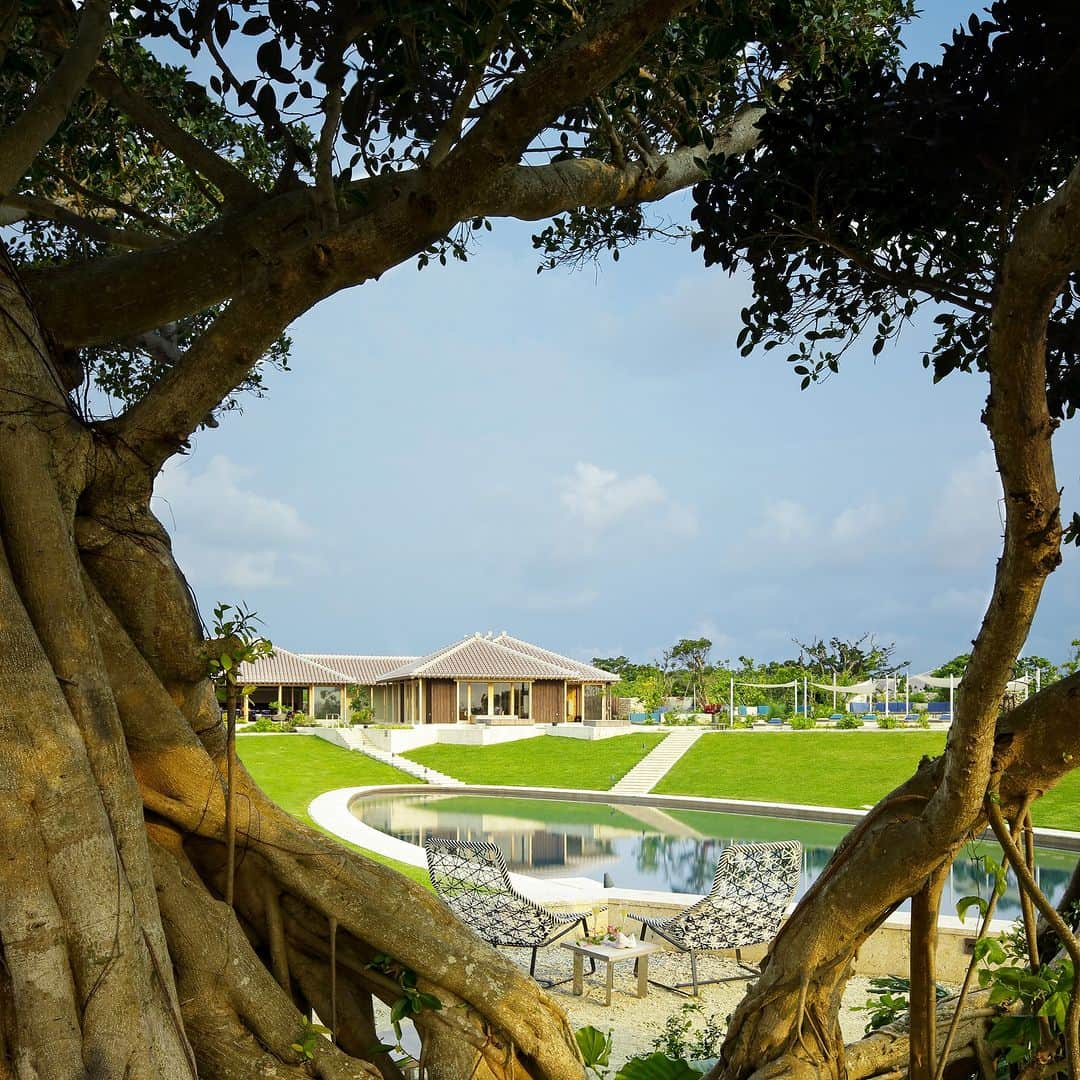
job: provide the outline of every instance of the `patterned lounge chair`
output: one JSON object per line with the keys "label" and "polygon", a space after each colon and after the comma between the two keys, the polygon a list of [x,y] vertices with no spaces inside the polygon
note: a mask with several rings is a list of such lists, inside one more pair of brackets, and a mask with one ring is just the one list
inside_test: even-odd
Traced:
{"label": "patterned lounge chair", "polygon": [[535,977],[537,949],[551,944],[580,925],[584,934],[588,934],[586,912],[555,913],[547,910],[516,891],[511,884],[508,871],[501,852],[494,843],[430,837],[424,843],[430,879],[435,892],[457,917],[491,945],[531,948],[530,976]]}
{"label": "patterned lounge chair", "polygon": [[741,948],[771,941],[796,890],[800,878],[802,846],[797,840],[773,843],[732,844],[721,852],[710,894],[671,918],[664,919],[632,914],[627,916],[642,923],[641,940],[645,940],[647,929],[690,955],[692,981],[665,987],[683,994],[685,986],[692,986],[695,997],[701,984],[730,980],[699,980],[697,973],[697,952],[734,948],[737,962],[752,975],[757,973],[742,961]]}

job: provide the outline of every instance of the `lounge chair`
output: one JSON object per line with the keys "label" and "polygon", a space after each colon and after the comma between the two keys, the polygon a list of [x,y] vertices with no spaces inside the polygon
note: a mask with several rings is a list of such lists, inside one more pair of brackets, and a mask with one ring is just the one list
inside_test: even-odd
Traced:
{"label": "lounge chair", "polygon": [[759,973],[742,961],[741,948],[770,942],[777,932],[788,905],[794,896],[800,878],[802,846],[798,841],[734,844],[725,848],[720,855],[712,887],[707,896],[667,920],[633,914],[627,916],[642,924],[641,941],[649,930],[691,956],[691,983],[657,984],[680,994],[691,985],[693,996],[697,996],[701,985],[747,977],[742,975],[712,980],[699,980],[697,970],[697,952],[734,949],[737,963],[751,975]]}
{"label": "lounge chair", "polygon": [[[579,926],[588,935],[587,912],[553,913],[517,892],[512,886],[502,853],[494,843],[430,837],[424,843],[430,879],[435,892],[456,917],[491,945],[531,948],[530,975],[535,978],[537,950],[553,943]],[[546,986],[558,985],[547,981]]]}

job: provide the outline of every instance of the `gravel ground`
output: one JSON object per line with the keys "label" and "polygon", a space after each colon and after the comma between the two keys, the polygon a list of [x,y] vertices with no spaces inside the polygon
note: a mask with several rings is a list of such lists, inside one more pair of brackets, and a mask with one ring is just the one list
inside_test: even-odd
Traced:
{"label": "gravel ground", "polygon": [[[638,999],[632,961],[616,963],[611,1007],[605,1006],[605,965],[598,962],[596,974],[589,976],[587,963],[582,998],[573,994],[570,981],[548,990],[566,1011],[574,1028],[590,1025],[613,1034],[612,1064],[617,1067],[633,1055],[652,1052],[653,1042],[661,1033],[667,1019],[691,999],[651,984],[647,998]],[[741,980],[700,986],[701,1013],[694,1015],[693,1030],[699,1029],[708,1017],[719,1016],[723,1023],[745,994],[748,981]],[[844,1009],[839,1019],[846,1043],[862,1036],[866,1022],[866,1013],[852,1011],[851,1006],[864,1004],[867,996],[868,979],[856,978],[849,983],[844,996]],[[689,958],[675,953],[659,953],[650,956],[649,977],[667,983],[687,981],[690,976]],[[543,980],[569,978],[572,970],[572,954],[557,946],[539,951],[536,974]],[[705,955],[698,959],[699,979],[733,977],[744,973],[731,959]],[[503,951],[527,970],[529,951],[508,949]]]}
{"label": "gravel ground", "polygon": [[[550,988],[549,992],[565,1010],[574,1029],[589,1025],[613,1033],[612,1065],[617,1068],[630,1056],[651,1052],[669,1016],[678,1012],[685,1003],[693,1000],[651,984],[647,998],[638,999],[632,962],[616,963],[611,1007],[604,1006],[604,964],[598,962],[596,974],[589,976],[587,963],[583,997],[573,995],[571,982]],[[719,1016],[722,1024],[744,995],[747,983],[741,980],[702,986],[700,994],[701,1013],[694,1012],[692,1030],[699,1030],[708,1017]],[[852,1008],[866,1003],[868,978],[853,978],[846,988],[840,1020],[845,1042],[855,1041],[863,1034],[867,1015]],[[671,953],[661,953],[650,956],[650,977],[668,983],[689,980],[689,957]],[[556,945],[539,951],[536,974],[541,980],[570,978],[572,970],[572,954]],[[720,978],[741,973],[735,962],[721,957],[701,956],[697,962],[701,979]],[[528,971],[529,951],[523,949],[506,949],[502,952]],[[377,1015],[378,1027],[388,1026],[388,1014],[384,1006]]]}

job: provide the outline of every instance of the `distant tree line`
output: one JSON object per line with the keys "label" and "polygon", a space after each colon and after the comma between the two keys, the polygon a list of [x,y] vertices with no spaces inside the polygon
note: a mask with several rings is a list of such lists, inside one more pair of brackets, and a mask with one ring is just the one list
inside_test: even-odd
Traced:
{"label": "distant tree line", "polygon": [[[881,642],[875,634],[868,632],[855,639],[817,638],[807,642],[791,639],[797,653],[789,658],[760,661],[742,654],[734,660],[711,658],[713,642],[705,637],[680,639],[662,652],[658,661],[636,662],[624,655],[592,658],[593,665],[621,677],[611,690],[615,696],[640,699],[647,711],[658,709],[668,697],[690,697],[698,707],[727,704],[732,678],[738,684],[737,703],[751,705],[768,704],[781,713],[793,708],[794,696],[790,690],[745,685],[787,683],[797,680],[824,683],[848,686],[868,680],[910,673],[910,661],[897,659],[895,642]],[[1042,687],[1080,670],[1080,639],[1072,640],[1068,657],[1059,664],[1033,653],[1017,659],[1013,678],[1034,677],[1037,670]],[[962,676],[971,654],[960,654],[931,670],[935,677]],[[947,698],[948,690],[911,693],[915,702]],[[810,697],[813,705],[832,705],[828,690],[815,690]]]}

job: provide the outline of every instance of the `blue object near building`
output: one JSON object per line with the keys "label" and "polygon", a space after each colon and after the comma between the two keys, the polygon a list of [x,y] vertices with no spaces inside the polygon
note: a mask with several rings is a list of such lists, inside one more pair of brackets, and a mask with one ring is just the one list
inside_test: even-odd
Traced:
{"label": "blue object near building", "polygon": [[629,713],[629,722],[633,724],[642,724],[651,722],[656,723],[660,723],[664,714],[671,711],[671,707],[662,707],[654,711],[647,713],[643,712],[633,713]]}

